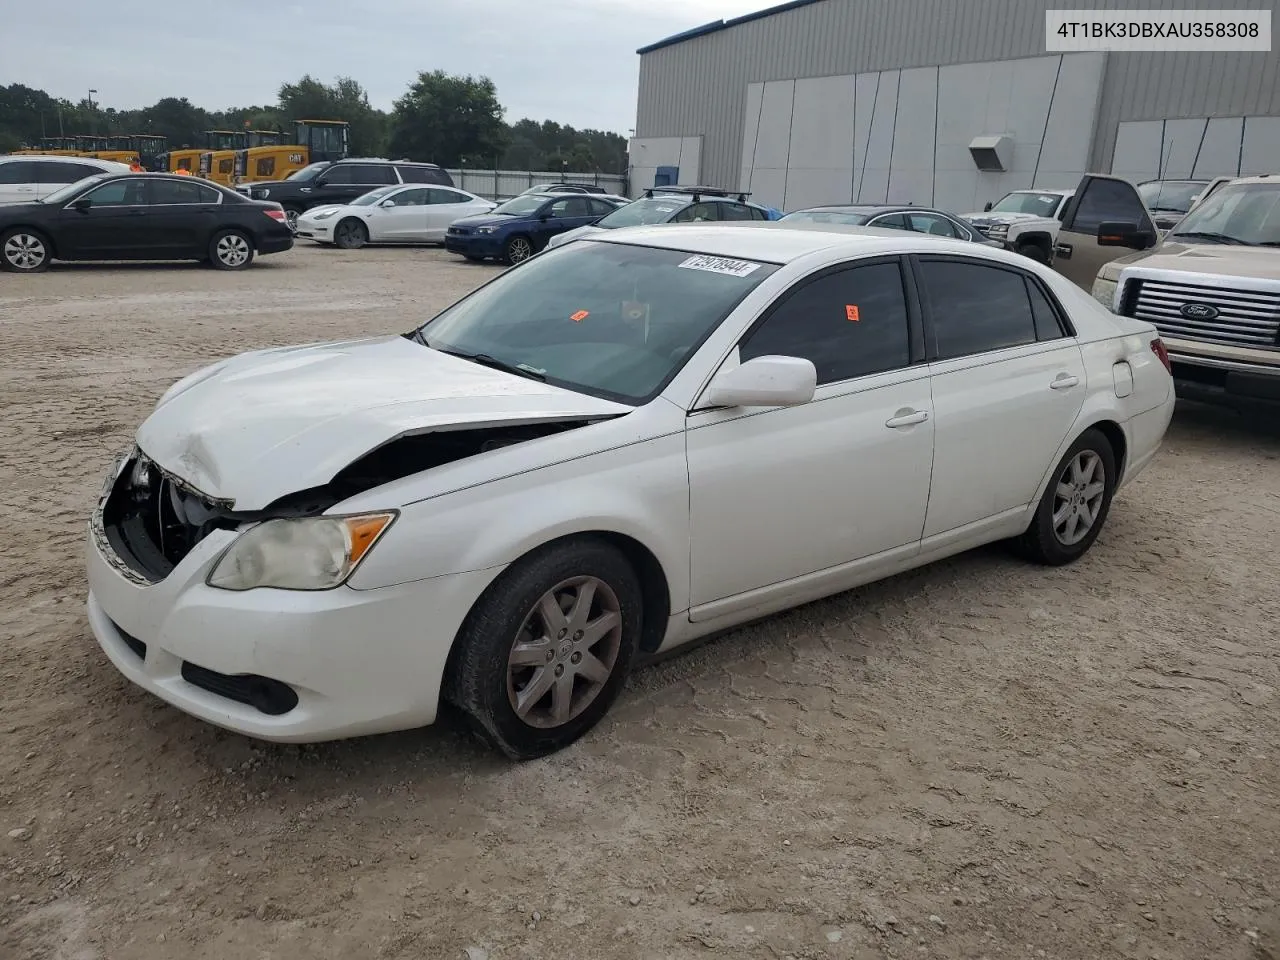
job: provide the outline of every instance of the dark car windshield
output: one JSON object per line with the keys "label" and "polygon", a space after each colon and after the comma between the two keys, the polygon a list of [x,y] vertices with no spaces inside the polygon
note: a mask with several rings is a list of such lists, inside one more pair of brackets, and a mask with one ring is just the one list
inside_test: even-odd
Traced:
{"label": "dark car windshield", "polygon": [[552,384],[636,406],[655,397],[701,343],[757,285],[777,269],[777,265],[745,260],[694,255],[689,252],[623,244],[597,242],[568,244],[550,250],[497,278],[451,307],[416,331],[414,338],[435,349],[481,357],[490,364],[518,368]]}
{"label": "dark car windshield", "polygon": [[1201,182],[1173,181],[1150,181],[1138,185],[1138,191],[1150,212],[1162,212],[1185,213],[1189,210],[1194,200],[1208,184]]}
{"label": "dark car windshield", "polygon": [[66,202],[76,195],[108,177],[108,174],[99,174],[88,177],[67,185],[45,196],[39,202],[47,204],[57,204]]}
{"label": "dark car windshield", "polygon": [[780,223],[803,223],[857,225],[865,224],[871,214],[858,213],[846,211],[816,210],[801,210],[786,215],[779,220]]}
{"label": "dark car windshield", "polygon": [[1226,185],[1212,194],[1181,220],[1167,239],[1183,239],[1189,243],[1212,242],[1261,246],[1280,246],[1280,182],[1274,183],[1239,183]]}
{"label": "dark car windshield", "polygon": [[991,212],[1000,213],[1015,213],[1032,214],[1036,216],[1050,218],[1054,217],[1059,204],[1063,198],[1059,195],[1030,192],[1016,192],[1008,194],[991,207]]}
{"label": "dark car windshield", "polygon": [[666,223],[690,202],[684,198],[657,198],[636,200],[621,207],[597,222],[596,226],[609,229],[648,224]]}
{"label": "dark car windshield", "polygon": [[537,210],[547,201],[547,197],[528,195],[522,195],[511,199],[497,206],[491,213],[515,216],[520,216],[532,214]]}
{"label": "dark car windshield", "polygon": [[289,174],[285,178],[286,180],[303,182],[312,180],[323,170],[330,165],[328,162],[318,162],[311,164]]}

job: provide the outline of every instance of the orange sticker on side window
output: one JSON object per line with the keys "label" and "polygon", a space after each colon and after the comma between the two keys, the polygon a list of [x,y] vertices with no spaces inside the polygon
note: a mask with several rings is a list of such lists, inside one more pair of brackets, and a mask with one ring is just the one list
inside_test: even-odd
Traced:
{"label": "orange sticker on side window", "polygon": [[584,310],[580,310],[571,315],[570,319],[576,322],[580,322],[589,316],[589,311]]}
{"label": "orange sticker on side window", "polygon": [[848,321],[855,322],[859,322],[860,319],[858,306],[854,305],[846,305],[846,317]]}

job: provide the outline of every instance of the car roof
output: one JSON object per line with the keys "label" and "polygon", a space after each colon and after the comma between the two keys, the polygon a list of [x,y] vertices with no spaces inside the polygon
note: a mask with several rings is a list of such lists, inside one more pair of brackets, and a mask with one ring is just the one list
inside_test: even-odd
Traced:
{"label": "car roof", "polygon": [[29,155],[6,155],[0,156],[0,162],[78,162],[101,165],[107,168],[122,168],[126,170],[130,169],[128,165],[121,162],[90,157],[71,155],[53,155],[31,154]]}
{"label": "car roof", "polygon": [[1245,176],[1234,178],[1229,178],[1224,185],[1247,184],[1273,184],[1280,183],[1280,176],[1271,174],[1260,174],[1262,175]]}
{"label": "car roof", "polygon": [[1076,188],[1020,188],[1007,192],[1011,194],[1046,194],[1062,196],[1069,196],[1074,194]]}
{"label": "car roof", "polygon": [[945,212],[931,207],[915,205],[887,204],[850,204],[846,205],[824,205],[802,208],[792,213],[825,211],[824,212],[856,213],[915,212],[925,212],[936,213],[951,216]]}
{"label": "car roof", "polygon": [[665,226],[638,226],[591,234],[588,239],[600,242],[612,242],[685,251],[694,254],[785,264],[814,253],[835,248],[851,256],[910,252],[919,250],[921,244],[928,244],[927,249],[952,250],[969,255],[990,249],[968,241],[873,227],[843,228],[839,230],[796,228],[785,223],[759,221],[708,226],[682,225],[677,231]]}

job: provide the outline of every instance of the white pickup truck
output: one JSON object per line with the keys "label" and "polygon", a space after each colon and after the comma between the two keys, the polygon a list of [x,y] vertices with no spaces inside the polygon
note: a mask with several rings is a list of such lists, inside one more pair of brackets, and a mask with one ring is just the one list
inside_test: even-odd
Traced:
{"label": "white pickup truck", "polygon": [[983,212],[963,214],[963,218],[989,239],[1001,243],[1008,249],[1025,255],[1041,263],[1047,264],[1051,262],[1059,228],[1061,215],[1074,193],[1073,189],[1048,189],[1044,190],[1019,190],[1007,194],[997,202],[986,204]]}

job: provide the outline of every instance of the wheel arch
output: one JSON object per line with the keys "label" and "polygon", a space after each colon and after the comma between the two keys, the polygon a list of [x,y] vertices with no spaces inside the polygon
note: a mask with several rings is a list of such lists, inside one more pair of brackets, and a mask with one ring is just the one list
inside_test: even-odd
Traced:
{"label": "wheel arch", "polygon": [[1121,424],[1107,413],[1095,412],[1091,414],[1083,414],[1068,434],[1048,465],[1032,501],[1027,508],[1033,513],[1053,478],[1058,465],[1069,449],[1087,432],[1092,429],[1100,431],[1111,445],[1116,465],[1115,484],[1117,488],[1121,485],[1128,462],[1128,439]]}
{"label": "wheel arch", "polygon": [[1044,230],[1032,230],[1025,233],[1019,233],[1014,242],[1016,246],[1037,246],[1047,252],[1051,252],[1053,248],[1053,239],[1049,232]]}

